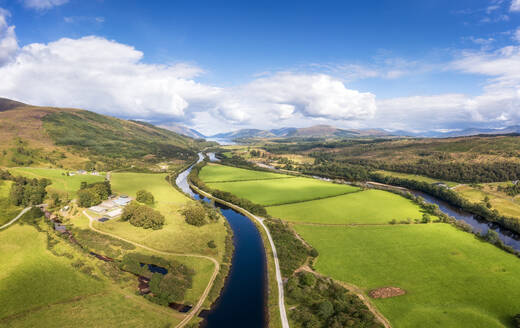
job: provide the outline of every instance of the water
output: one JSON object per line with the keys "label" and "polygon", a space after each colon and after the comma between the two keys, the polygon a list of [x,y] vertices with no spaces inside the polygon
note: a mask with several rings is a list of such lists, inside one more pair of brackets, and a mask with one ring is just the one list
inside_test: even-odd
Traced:
{"label": "water", "polygon": [[211,152],[210,152],[206,153],[206,154],[211,162],[218,162],[221,160],[216,157],[215,153]]}
{"label": "water", "polygon": [[497,232],[500,238],[506,245],[510,246],[516,250],[520,251],[520,236],[512,231],[502,228],[497,224],[480,219],[475,215],[453,206],[446,202],[422,192],[418,191],[410,190],[410,192],[417,196],[424,198],[427,202],[437,204],[442,212],[459,220],[461,220],[467,223],[473,227],[474,232],[478,232],[485,235],[489,229],[491,229]]}
{"label": "water", "polygon": [[[202,315],[205,319],[203,326],[208,328],[239,327],[258,328],[265,327],[267,323],[266,311],[267,295],[266,255],[260,234],[253,222],[248,218],[230,208],[216,203],[226,218],[234,233],[233,240],[235,251],[233,256],[231,269],[219,299],[212,309]],[[200,196],[192,191],[187,182],[187,177],[191,169],[191,167],[180,175],[182,181],[178,178],[176,182],[181,189],[196,199],[209,200]],[[199,162],[203,157],[199,153]]]}
{"label": "water", "polygon": [[140,263],[141,268],[142,267],[146,265],[147,265],[149,271],[153,273],[159,273],[163,275],[167,274],[168,272],[168,270],[166,268],[162,267],[152,264]]}

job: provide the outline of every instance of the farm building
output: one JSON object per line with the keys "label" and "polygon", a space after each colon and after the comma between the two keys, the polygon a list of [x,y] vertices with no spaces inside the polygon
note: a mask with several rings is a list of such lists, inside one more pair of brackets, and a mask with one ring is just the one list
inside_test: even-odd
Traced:
{"label": "farm building", "polygon": [[93,206],[88,209],[94,212],[99,214],[104,213],[107,209],[105,207],[99,206]]}
{"label": "farm building", "polygon": [[123,210],[120,208],[113,210],[106,213],[105,215],[110,218],[113,218],[118,216],[122,214]]}
{"label": "farm building", "polygon": [[122,195],[113,201],[118,205],[123,206],[126,206],[131,200],[131,198],[125,195]]}
{"label": "farm building", "polygon": [[59,232],[62,233],[66,232],[67,230],[65,226],[58,223],[54,223],[54,229]]}

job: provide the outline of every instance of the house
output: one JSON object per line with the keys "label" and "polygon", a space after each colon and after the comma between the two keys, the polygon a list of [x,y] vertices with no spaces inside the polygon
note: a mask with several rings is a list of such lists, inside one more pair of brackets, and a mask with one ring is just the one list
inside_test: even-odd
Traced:
{"label": "house", "polygon": [[515,180],[511,182],[514,184],[512,185],[518,185],[519,181],[520,180]]}
{"label": "house", "polygon": [[119,208],[114,210],[113,210],[106,213],[105,215],[109,218],[113,218],[118,216],[122,214],[123,210],[124,209]]}
{"label": "house", "polygon": [[126,206],[131,200],[132,199],[125,195],[122,195],[120,196],[114,200],[115,203],[120,206]]}
{"label": "house", "polygon": [[105,208],[107,210],[113,209],[117,207],[118,206],[114,201],[109,200],[105,201],[97,206]]}
{"label": "house", "polygon": [[67,230],[65,226],[60,224],[61,223],[54,223],[54,229],[59,232],[61,233],[65,233]]}
{"label": "house", "polygon": [[75,173],[74,172],[70,172],[69,171],[68,176],[75,176]]}
{"label": "house", "polygon": [[77,174],[82,174],[83,175],[87,174],[87,171],[83,170],[77,170]]}
{"label": "house", "polygon": [[106,210],[107,209],[101,206],[93,206],[88,209],[96,213],[100,214],[105,212]]}
{"label": "house", "polygon": [[100,172],[94,171],[90,173],[92,174],[91,175],[97,176],[101,175],[98,173]]}
{"label": "house", "polygon": [[438,187],[449,188],[447,187],[449,186],[444,183],[440,182],[436,182],[436,183],[431,184]]}

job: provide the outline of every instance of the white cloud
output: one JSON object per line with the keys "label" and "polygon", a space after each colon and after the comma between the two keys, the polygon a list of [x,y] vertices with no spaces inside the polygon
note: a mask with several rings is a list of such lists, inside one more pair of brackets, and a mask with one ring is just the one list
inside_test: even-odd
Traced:
{"label": "white cloud", "polygon": [[510,11],[515,12],[516,12],[520,11],[520,0],[512,0],[510,8]]}
{"label": "white cloud", "polygon": [[520,43],[520,26],[513,34],[513,39],[519,43]]}
{"label": "white cloud", "polygon": [[49,9],[53,7],[62,5],[68,2],[70,0],[22,0],[22,1],[27,8],[35,9],[38,10],[42,10]]}
{"label": "white cloud", "polygon": [[12,60],[18,50],[18,44],[15,32],[15,26],[9,26],[7,22],[7,18],[11,15],[8,11],[0,8],[0,66],[1,66]]}

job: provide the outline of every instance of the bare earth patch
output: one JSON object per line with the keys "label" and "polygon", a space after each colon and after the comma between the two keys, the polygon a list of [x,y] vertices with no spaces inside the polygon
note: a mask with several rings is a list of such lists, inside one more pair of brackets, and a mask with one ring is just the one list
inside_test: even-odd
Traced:
{"label": "bare earth patch", "polygon": [[384,287],[372,290],[371,290],[368,295],[372,298],[387,298],[399,296],[406,294],[406,291],[400,288],[396,287]]}

